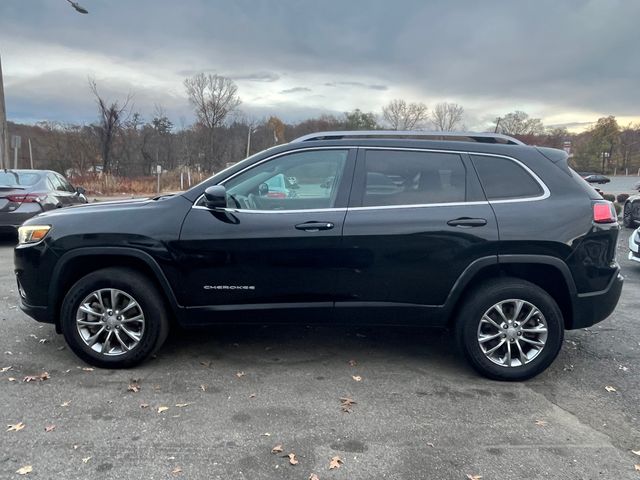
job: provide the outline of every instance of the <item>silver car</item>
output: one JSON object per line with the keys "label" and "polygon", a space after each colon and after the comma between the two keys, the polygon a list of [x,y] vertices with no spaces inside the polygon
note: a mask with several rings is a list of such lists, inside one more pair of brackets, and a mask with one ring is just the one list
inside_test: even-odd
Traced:
{"label": "silver car", "polygon": [[26,220],[44,211],[77,204],[87,203],[84,189],[73,187],[66,178],[56,172],[43,170],[6,170],[0,170],[0,232],[13,232]]}
{"label": "silver car", "polygon": [[633,232],[629,238],[629,248],[630,250],[628,258],[633,261],[640,263],[640,228],[639,228]]}

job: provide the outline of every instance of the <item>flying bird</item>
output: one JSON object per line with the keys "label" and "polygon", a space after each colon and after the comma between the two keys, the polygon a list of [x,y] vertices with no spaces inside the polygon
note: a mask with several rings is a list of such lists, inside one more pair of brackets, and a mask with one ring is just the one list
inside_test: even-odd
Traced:
{"label": "flying bird", "polygon": [[84,7],[80,6],[78,2],[75,2],[71,0],[67,0],[76,11],[83,14],[88,14],[89,12]]}

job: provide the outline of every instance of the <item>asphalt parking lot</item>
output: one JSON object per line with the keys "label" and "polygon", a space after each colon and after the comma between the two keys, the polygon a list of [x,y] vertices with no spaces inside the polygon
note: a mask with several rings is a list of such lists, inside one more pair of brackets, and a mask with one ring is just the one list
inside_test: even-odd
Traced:
{"label": "asphalt parking lot", "polygon": [[[626,260],[626,243],[631,230],[622,230],[618,256],[626,281],[618,309],[610,319],[589,329],[569,332],[561,355],[547,372],[525,383],[500,383],[480,378],[458,357],[447,332],[410,329],[372,329],[326,326],[309,328],[302,324],[290,327],[225,327],[174,334],[155,358],[137,369],[122,371],[90,369],[73,355],[51,326],[33,322],[17,309],[10,239],[0,243],[0,419],[0,478],[85,479],[89,478],[140,479],[309,479],[312,472],[320,479],[465,479],[469,478],[496,479],[639,479],[640,457],[631,451],[640,449],[640,266]],[[340,397],[354,400],[349,413],[342,410]],[[50,376],[45,380],[23,381],[44,372]],[[339,456],[340,468],[329,469],[331,458]],[[23,477],[14,472],[29,465],[32,471]],[[25,428],[6,432],[21,421]],[[282,445],[282,453],[271,453],[275,445]],[[297,465],[290,464],[289,454],[294,452]]]}

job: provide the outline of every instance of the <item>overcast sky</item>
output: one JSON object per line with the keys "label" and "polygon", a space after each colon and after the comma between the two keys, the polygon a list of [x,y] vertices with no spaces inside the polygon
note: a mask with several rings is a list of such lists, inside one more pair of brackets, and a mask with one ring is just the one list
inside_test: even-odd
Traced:
{"label": "overcast sky", "polygon": [[461,103],[466,109],[465,124],[470,129],[485,129],[496,116],[518,109],[542,118],[545,124],[584,124],[613,113],[622,124],[638,120],[640,101],[640,2],[633,0],[534,0],[530,1],[452,0],[377,1],[353,0],[324,1],[286,0],[78,0],[91,14],[77,14],[65,0],[0,0],[0,43],[9,121],[33,122],[45,119],[81,123],[95,120],[95,108],[87,84],[87,77],[94,77],[103,95],[114,100],[133,92],[135,109],[149,120],[157,103],[162,105],[177,125],[183,116],[187,124],[194,120],[182,85],[185,77],[201,71],[233,77],[238,86],[244,114],[258,118],[272,113],[292,122],[317,114],[342,112],[356,108],[377,112],[391,99],[401,98],[433,105],[441,100]]}

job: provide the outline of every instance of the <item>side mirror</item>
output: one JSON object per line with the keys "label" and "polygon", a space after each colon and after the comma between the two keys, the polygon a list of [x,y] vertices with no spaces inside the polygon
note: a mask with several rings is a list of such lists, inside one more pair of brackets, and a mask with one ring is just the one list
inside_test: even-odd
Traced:
{"label": "side mirror", "polygon": [[86,190],[82,187],[76,187],[76,193],[79,195],[84,195],[86,192]]}
{"label": "side mirror", "polygon": [[269,186],[265,183],[261,183],[258,188],[259,197],[260,196],[267,196],[267,195],[269,191]]}
{"label": "side mirror", "polygon": [[207,188],[204,193],[204,203],[206,207],[211,209],[222,208],[226,208],[227,204],[226,191],[225,187],[221,185],[215,185]]}

